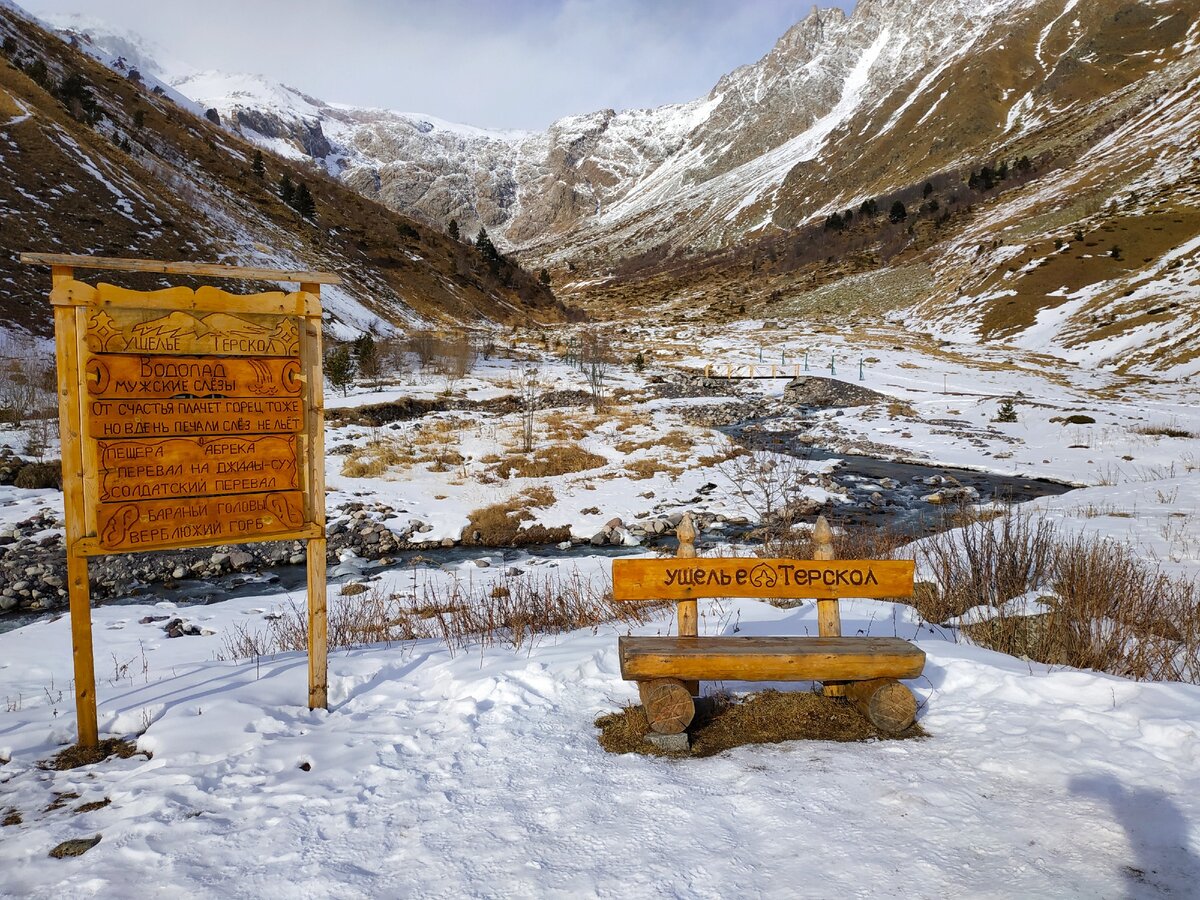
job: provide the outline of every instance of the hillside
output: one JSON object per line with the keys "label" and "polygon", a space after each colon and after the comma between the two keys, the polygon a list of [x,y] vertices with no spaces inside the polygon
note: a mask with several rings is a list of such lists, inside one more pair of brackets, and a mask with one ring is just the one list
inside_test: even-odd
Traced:
{"label": "hillside", "polygon": [[[492,270],[475,250],[364,197],[311,165],[266,154],[264,175],[251,172],[255,147],[173,101],[169,92],[131,68],[112,70],[50,34],[16,10],[0,5],[0,37],[4,62],[0,73],[0,239],[9,251],[0,258],[0,277],[8,287],[0,296],[0,315],[7,326],[47,335],[51,317],[41,299],[49,284],[45,273],[17,265],[19,250],[213,261],[281,268],[332,270],[346,282],[323,295],[331,334],[345,336],[367,328],[382,332],[407,322],[558,321],[565,309],[531,277],[507,263]],[[307,220],[279,199],[278,184],[283,176],[307,185],[315,201],[316,217]],[[152,277],[130,280],[131,286],[150,288],[161,283]]]}

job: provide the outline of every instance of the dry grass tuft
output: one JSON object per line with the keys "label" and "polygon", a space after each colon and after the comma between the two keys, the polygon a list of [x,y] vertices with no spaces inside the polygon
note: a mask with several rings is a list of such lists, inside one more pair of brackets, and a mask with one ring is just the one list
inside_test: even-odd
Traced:
{"label": "dry grass tuft", "polygon": [[13,807],[8,809],[0,823],[0,827],[16,826],[23,823],[23,819],[21,813],[17,808]]}
{"label": "dry grass tuft", "polygon": [[1188,439],[1200,437],[1198,434],[1174,424],[1159,424],[1134,427],[1131,431],[1146,436],[1156,436]]}
{"label": "dry grass tuft", "polygon": [[553,490],[545,485],[528,489],[510,500],[472,511],[468,516],[469,524],[463,529],[462,538],[463,543],[491,546],[524,546],[557,543],[570,539],[570,526],[549,527],[538,525],[525,527],[525,523],[534,519],[531,509],[548,507],[556,501]]}
{"label": "dry grass tuft", "polygon": [[606,458],[571,444],[555,444],[538,450],[531,456],[511,456],[496,467],[496,475],[505,479],[515,476],[525,478],[539,478],[552,477],[585,471],[605,466],[608,462]]}
{"label": "dry grass tuft", "polygon": [[624,471],[630,480],[643,480],[651,478],[660,473],[664,473],[673,477],[680,475],[684,471],[683,467],[668,464],[659,459],[653,458],[648,458],[625,463]]}
{"label": "dry grass tuft", "polygon": [[[599,586],[578,573],[506,576],[484,585],[425,583],[416,594],[389,593],[376,583],[368,594],[337,598],[329,607],[328,638],[331,650],[414,640],[439,640],[452,650],[496,646],[521,647],[541,636],[615,624],[644,624],[661,610],[662,604],[628,604],[614,601],[608,585]],[[291,603],[279,617],[268,620],[264,631],[255,631],[243,624],[226,633],[220,659],[243,659],[307,649],[307,611],[301,604]]]}
{"label": "dry grass tuft", "polygon": [[47,760],[39,762],[39,768],[50,770],[63,770],[72,769],[101,762],[113,757],[124,759],[140,754],[149,759],[153,756],[147,751],[140,751],[134,742],[116,738],[100,739],[98,748],[90,748],[74,745],[65,748]]}
{"label": "dry grass tuft", "polygon": [[[844,742],[921,737],[926,733],[916,724],[901,736],[883,734],[844,701],[807,691],[787,692],[765,690],[744,696],[720,696],[710,699],[712,704],[698,703],[697,718],[689,730],[691,741],[690,757],[706,757],[749,744],[769,744],[792,740],[819,740]],[[600,729],[599,742],[607,752],[670,756],[680,756],[660,749],[645,741],[648,724],[642,707],[630,705],[617,712],[599,717],[594,724]]]}

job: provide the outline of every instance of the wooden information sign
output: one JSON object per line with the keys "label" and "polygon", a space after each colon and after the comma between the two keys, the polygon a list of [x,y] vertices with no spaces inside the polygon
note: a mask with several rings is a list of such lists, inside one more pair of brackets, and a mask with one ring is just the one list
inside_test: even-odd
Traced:
{"label": "wooden information sign", "polygon": [[[98,745],[87,556],[271,540],[306,541],[309,609],[309,706],[326,707],[326,570],[320,285],[341,282],[334,274],[49,254],[21,254],[22,263],[51,266],[57,354],[68,575],[80,744]],[[74,279],[74,268],[299,283],[299,291],[236,295],[208,286],[139,292],[103,283],[92,285]]]}

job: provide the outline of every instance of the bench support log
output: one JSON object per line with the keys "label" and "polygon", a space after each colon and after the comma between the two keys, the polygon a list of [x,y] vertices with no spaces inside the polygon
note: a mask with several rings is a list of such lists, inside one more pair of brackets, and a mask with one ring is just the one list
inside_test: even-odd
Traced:
{"label": "bench support log", "polygon": [[[841,637],[841,627],[839,603],[837,598],[817,598],[818,626],[820,637]],[[813,560],[833,560],[835,556],[832,541],[832,531],[824,517],[819,516],[815,525],[812,538],[813,542]],[[845,684],[825,682],[823,686],[823,694],[828,697],[840,697],[846,695]]]}
{"label": "bench support log", "polygon": [[665,678],[648,681],[641,681],[637,683],[642,702],[651,730],[660,734],[678,734],[683,732],[691,722],[695,714],[695,706],[691,692],[682,680]]}
{"label": "bench support log", "polygon": [[891,734],[898,734],[908,729],[914,722],[917,710],[916,700],[910,689],[893,678],[878,678],[867,681],[846,683],[843,687],[847,697],[857,710],[883,732]]}

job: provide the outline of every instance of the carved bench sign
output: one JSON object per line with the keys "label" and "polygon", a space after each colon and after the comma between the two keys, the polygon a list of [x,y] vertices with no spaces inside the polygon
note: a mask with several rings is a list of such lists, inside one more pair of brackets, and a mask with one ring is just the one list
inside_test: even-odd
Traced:
{"label": "carved bench sign", "polygon": [[[339,284],[337,275],[203,264],[23,253],[22,263],[51,266],[55,326],[68,568],[80,743],[94,748],[98,741],[87,566],[88,556],[285,539],[306,541],[309,612],[309,705],[326,707],[326,565],[320,284]],[[76,267],[190,277],[291,282],[300,290],[235,295],[208,285],[145,292],[75,280]]]}
{"label": "carved bench sign", "polygon": [[613,560],[613,591],[615,600],[673,600],[730,596],[785,599],[828,596],[874,598],[906,596],[912,593],[914,570],[913,561],[757,559],[710,558],[700,559],[675,559]]}

